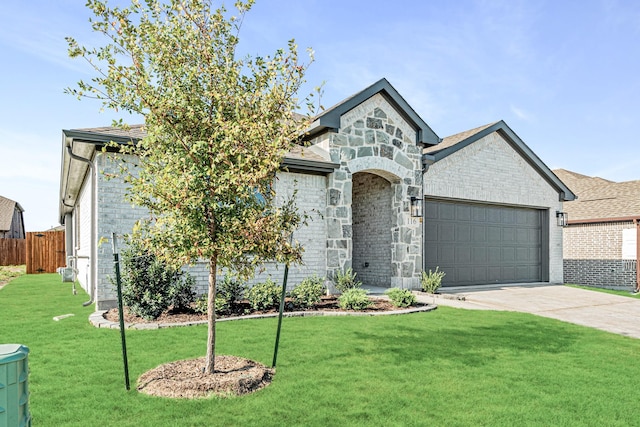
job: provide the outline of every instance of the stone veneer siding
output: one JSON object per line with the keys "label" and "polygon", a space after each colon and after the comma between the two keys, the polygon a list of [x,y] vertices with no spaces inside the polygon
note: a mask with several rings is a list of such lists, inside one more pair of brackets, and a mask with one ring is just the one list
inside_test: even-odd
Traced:
{"label": "stone veneer siding", "polygon": [[540,208],[546,211],[548,216],[549,250],[549,282],[560,284],[563,280],[562,244],[562,228],[556,225],[555,210],[562,210],[558,192],[535,170],[527,162],[510,144],[497,133],[493,133],[429,166],[424,176],[424,196],[456,200],[475,201],[481,203],[492,203],[516,206]]}
{"label": "stone veneer siding", "polygon": [[353,183],[353,206],[352,210],[353,224],[353,269],[357,274],[358,279],[366,286],[389,287],[391,275],[391,267],[392,215],[391,208],[392,203],[391,184],[387,180],[377,175],[366,173],[357,173],[352,175]]}
{"label": "stone veneer siding", "polygon": [[622,229],[635,229],[635,225],[630,221],[606,223],[580,224],[570,225],[564,229],[564,283],[584,285],[613,289],[632,290],[636,284],[636,260],[622,260]]}
{"label": "stone veneer siding", "polygon": [[324,134],[311,141],[329,152],[331,161],[342,166],[329,176],[328,183],[326,218],[327,226],[327,278],[334,278],[336,272],[352,268],[354,257],[352,211],[352,175],[359,172],[367,172],[380,176],[391,183],[391,275],[388,286],[404,288],[418,288],[422,265],[421,245],[423,232],[417,219],[411,218],[409,210],[410,196],[421,197],[422,175],[421,148],[416,142],[416,132],[398,113],[381,94],[377,94],[341,116],[340,127],[337,131]]}

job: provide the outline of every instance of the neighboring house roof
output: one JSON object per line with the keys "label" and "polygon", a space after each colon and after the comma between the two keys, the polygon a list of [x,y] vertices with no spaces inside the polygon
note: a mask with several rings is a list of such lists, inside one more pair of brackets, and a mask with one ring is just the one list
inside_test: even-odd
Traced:
{"label": "neighboring house roof", "polygon": [[633,218],[640,219],[640,180],[621,182],[616,182],[597,177],[591,177],[562,169],[553,170],[563,181],[568,183],[578,196],[577,200],[565,204],[563,208],[569,215],[569,222],[608,222],[625,219],[629,220]]}
{"label": "neighboring house roof", "polygon": [[553,187],[559,192],[561,201],[569,201],[575,199],[575,195],[567,185],[546,166],[542,161],[518,136],[503,120],[497,122],[485,125],[466,131],[444,138],[438,145],[427,147],[423,150],[423,161],[427,164],[434,163],[462,149],[492,133],[497,132]]}
{"label": "neighboring house roof", "polygon": [[11,229],[12,222],[16,206],[20,212],[24,212],[24,209],[17,202],[7,198],[0,196],[0,231],[7,231]]}
{"label": "neighboring house roof", "polygon": [[416,143],[430,145],[439,143],[441,139],[413,109],[387,80],[383,78],[372,85],[335,105],[316,116],[308,130],[308,136],[312,137],[318,134],[340,128],[340,117],[344,114],[367,100],[377,94],[381,94],[416,131]]}

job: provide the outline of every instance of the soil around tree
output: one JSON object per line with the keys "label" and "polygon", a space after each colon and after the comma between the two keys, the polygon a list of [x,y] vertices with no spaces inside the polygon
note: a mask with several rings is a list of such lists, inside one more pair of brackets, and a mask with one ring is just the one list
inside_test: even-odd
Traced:
{"label": "soil around tree", "polygon": [[215,372],[209,375],[204,373],[205,358],[182,360],[161,365],[143,374],[138,380],[137,390],[142,393],[155,396],[174,398],[187,398],[226,397],[239,396],[257,391],[270,384],[275,371],[251,360],[233,356],[220,355],[215,357]]}

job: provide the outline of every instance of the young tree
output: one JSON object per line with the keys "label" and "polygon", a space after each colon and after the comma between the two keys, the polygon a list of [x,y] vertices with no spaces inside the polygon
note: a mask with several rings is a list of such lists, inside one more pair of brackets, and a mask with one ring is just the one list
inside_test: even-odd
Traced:
{"label": "young tree", "polygon": [[[230,16],[222,5],[215,9],[209,0],[133,0],[127,8],[110,7],[103,0],[89,0],[88,6],[96,17],[91,20],[93,30],[107,37],[109,42],[101,47],[86,48],[68,36],[69,56],[85,58],[98,73],[90,82],[81,81],[66,91],[76,96],[97,98],[108,108],[140,114],[144,117],[147,136],[135,145],[120,147],[121,152],[135,154],[140,158],[136,173],[125,175],[130,185],[128,196],[135,204],[148,208],[151,219],[138,224],[133,233],[160,257],[175,264],[187,264],[203,258],[209,262],[208,318],[209,328],[205,373],[213,373],[215,360],[215,316],[216,272],[221,268],[228,268],[246,277],[264,262],[300,262],[302,248],[287,238],[306,218],[296,210],[293,197],[276,205],[273,183],[285,154],[308,126],[310,120],[293,112],[299,107],[298,92],[309,64],[299,63],[296,43],[291,39],[286,50],[278,50],[272,56],[238,58],[236,53],[240,25],[245,14],[252,7],[254,0],[236,1],[237,16]],[[311,94],[303,100],[312,111]]]}

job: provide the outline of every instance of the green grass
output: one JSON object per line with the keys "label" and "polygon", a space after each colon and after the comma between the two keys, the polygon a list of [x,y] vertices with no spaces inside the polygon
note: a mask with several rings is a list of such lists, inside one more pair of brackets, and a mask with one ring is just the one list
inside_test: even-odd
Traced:
{"label": "green grass", "polygon": [[640,293],[633,293],[629,291],[617,290],[608,289],[586,286],[570,284],[566,284],[566,286],[582,289],[605,293],[622,296],[633,298],[640,299]]}
{"label": "green grass", "polygon": [[[639,425],[638,389],[640,341],[583,327],[521,313],[458,310],[445,307],[429,313],[375,317],[288,318],[284,320],[276,375],[271,385],[252,395],[227,399],[175,400],[151,397],[124,389],[119,332],[92,328],[87,320],[92,307],[82,307],[86,294],[72,295],[70,284],[62,284],[58,275],[21,276],[0,291],[0,343],[21,343],[30,347],[30,408],[35,426],[198,426],[202,425],[249,426],[330,426],[355,425],[413,426],[432,425],[461,426],[524,426],[528,425],[613,426]],[[147,370],[165,362],[203,356],[207,330],[204,326],[142,331],[126,331],[132,381]],[[276,328],[275,318],[218,323],[218,353],[238,355],[270,364]],[[55,323],[53,316],[69,313],[76,315]]]}

